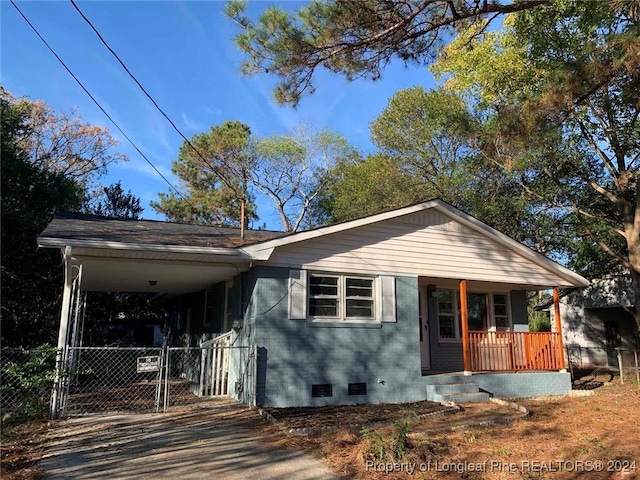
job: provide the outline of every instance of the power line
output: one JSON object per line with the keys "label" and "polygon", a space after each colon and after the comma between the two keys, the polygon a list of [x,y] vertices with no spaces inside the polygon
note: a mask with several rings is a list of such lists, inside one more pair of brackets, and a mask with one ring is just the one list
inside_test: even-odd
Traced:
{"label": "power line", "polygon": [[35,33],[71,76],[115,127],[142,157],[169,186],[173,190],[189,204],[195,211],[195,208],[183,194],[169,181],[147,157],[136,145],[89,91],[44,38],[15,3],[14,0],[10,0],[11,3],[18,12]]}
{"label": "power line", "polygon": [[218,178],[235,192],[235,188],[223,175],[219,174],[217,170],[180,130],[154,99],[147,91],[133,73],[129,69],[123,61],[111,47],[92,23],[84,14],[80,9],[74,0],[70,0],[71,4],[98,37],[103,44],[116,59],[141,90],[152,103],[156,109],[160,112],[173,128],[182,138],[185,142],[212,171]]}

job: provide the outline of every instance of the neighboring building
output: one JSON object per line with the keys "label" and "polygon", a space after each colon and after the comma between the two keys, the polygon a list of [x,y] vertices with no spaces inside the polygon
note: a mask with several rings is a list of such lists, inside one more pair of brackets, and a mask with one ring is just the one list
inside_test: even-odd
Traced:
{"label": "neighboring building", "polygon": [[[171,324],[180,326],[183,342],[193,345],[199,340],[231,331],[234,345],[257,345],[257,403],[271,407],[413,401],[425,399],[485,400],[487,396],[516,397],[567,393],[572,386],[565,370],[559,334],[528,334],[526,291],[551,288],[587,286],[588,281],[438,199],[352,221],[293,234],[250,230],[242,241],[236,229],[148,221],[118,220],[82,215],[59,214],[39,237],[39,246],[64,250],[66,270],[60,344],[66,345],[74,291],[97,290],[164,292]],[[81,280],[73,276],[72,266],[82,271]],[[234,382],[241,381],[237,372],[231,374]],[[249,390],[236,387],[239,397]]]}
{"label": "neighboring building", "polygon": [[[560,303],[560,314],[565,347],[573,364],[578,367],[599,366],[618,366],[616,347],[624,350],[623,361],[633,365],[633,353],[638,347],[638,329],[634,318],[635,304],[630,275],[613,275],[606,278],[592,280],[589,287],[577,289],[568,289],[562,292]],[[553,326],[555,318],[551,300],[536,307],[537,310],[549,311]]]}

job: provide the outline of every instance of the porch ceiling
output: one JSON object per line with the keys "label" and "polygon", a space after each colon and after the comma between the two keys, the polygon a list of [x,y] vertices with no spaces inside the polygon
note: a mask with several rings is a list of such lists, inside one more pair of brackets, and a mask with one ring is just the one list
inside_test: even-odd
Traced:
{"label": "porch ceiling", "polygon": [[[528,291],[547,290],[554,287],[554,285],[545,285],[514,283],[508,283],[467,280],[467,287],[468,291],[484,292],[497,291],[523,290]],[[439,288],[453,289],[458,288],[461,279],[445,278],[440,278],[428,276],[418,276],[419,285],[423,286],[428,285],[435,285]]]}

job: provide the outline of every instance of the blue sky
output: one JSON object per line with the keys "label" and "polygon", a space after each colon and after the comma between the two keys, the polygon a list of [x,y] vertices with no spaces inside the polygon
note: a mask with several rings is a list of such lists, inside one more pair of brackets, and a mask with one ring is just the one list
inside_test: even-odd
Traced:
{"label": "blue sky", "polygon": [[[376,83],[361,80],[350,83],[326,71],[316,77],[316,94],[303,99],[296,109],[278,106],[270,95],[276,80],[267,76],[243,77],[239,72],[242,55],[231,42],[238,28],[223,15],[224,2],[115,1],[105,2],[79,2],[79,6],[159,104],[188,137],[228,120],[241,120],[259,136],[286,132],[302,122],[338,131],[363,152],[371,151],[368,125],[383,109],[393,92],[414,85],[433,86],[433,79],[426,67],[406,68],[398,62],[387,67],[383,79]],[[19,7],[72,70],[153,163],[177,185],[169,169],[183,141],[138,88],[73,8],[69,1],[23,2],[18,3]],[[129,156],[129,163],[112,166],[101,182],[106,185],[119,180],[140,197],[145,208],[143,218],[163,218],[148,205],[167,185],[120,135],[35,35],[9,2],[0,1],[1,50],[0,75],[2,85],[15,95],[42,100],[59,112],[75,107],[88,122],[108,127],[121,142],[117,150]],[[266,223],[268,228],[281,228],[276,214],[264,198],[258,202],[259,225]],[[253,1],[248,12],[254,17],[271,3]],[[280,4],[291,10],[303,3],[288,2]]]}

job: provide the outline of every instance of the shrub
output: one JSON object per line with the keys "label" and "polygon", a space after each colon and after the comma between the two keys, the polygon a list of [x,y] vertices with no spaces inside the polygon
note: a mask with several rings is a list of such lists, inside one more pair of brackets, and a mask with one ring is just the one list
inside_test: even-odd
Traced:
{"label": "shrub", "polygon": [[407,448],[409,444],[408,439],[408,434],[410,433],[409,418],[405,416],[395,421],[393,429],[386,438],[379,430],[365,429],[362,430],[362,437],[365,444],[364,452],[366,461],[368,459],[379,462],[400,460],[404,457]]}
{"label": "shrub", "polygon": [[2,351],[1,374],[2,384],[0,394],[3,421],[9,420],[18,422],[36,418],[41,418],[47,415],[52,386],[55,375],[55,366],[56,348],[45,344],[31,351],[11,349]]}

